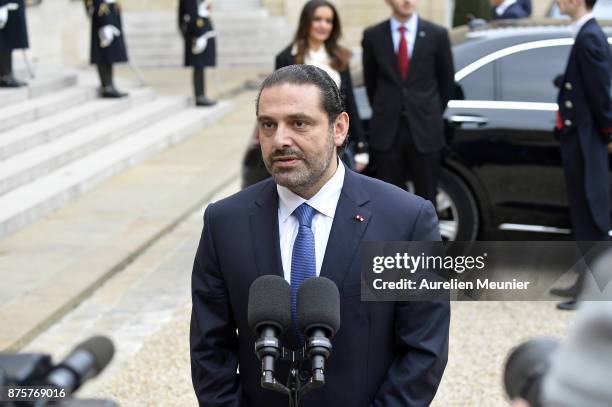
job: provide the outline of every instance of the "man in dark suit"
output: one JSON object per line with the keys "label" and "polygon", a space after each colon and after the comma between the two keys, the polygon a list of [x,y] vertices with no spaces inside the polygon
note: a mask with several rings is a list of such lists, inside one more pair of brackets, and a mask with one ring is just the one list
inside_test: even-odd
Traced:
{"label": "man in dark suit", "polygon": [[517,0],[518,4],[520,4],[523,9],[527,15],[527,17],[531,16],[532,10],[532,4],[531,0]]}
{"label": "man in dark suit", "polygon": [[[555,131],[560,140],[561,156],[564,169],[569,209],[573,235],[585,253],[589,246],[587,242],[608,240],[608,233],[610,228],[609,154],[607,149],[612,137],[612,101],[610,97],[610,87],[612,67],[612,55],[606,36],[591,13],[596,0],[558,0],[560,11],[570,17],[575,38],[566,69],[561,82],[558,97],[559,114]],[[581,270],[576,285],[566,290],[556,290],[555,293],[573,298],[569,303],[560,304],[561,309],[574,309],[576,304],[575,299],[580,292],[586,270]]]}
{"label": "man in dark suit", "polygon": [[127,96],[127,94],[116,89],[113,78],[113,64],[128,61],[127,53],[122,26],[121,13],[121,9],[118,0],[85,0],[86,7],[91,19],[91,40],[90,44],[91,62],[97,66],[101,84],[101,88],[100,95],[105,98],[119,98]]}
{"label": "man in dark suit", "polygon": [[415,10],[417,0],[386,0],[393,10],[392,18],[365,30],[362,43],[364,80],[372,110],[368,139],[378,178],[405,189],[408,172],[414,184],[416,194],[435,203],[435,199],[441,158],[440,154],[445,142],[444,128],[442,115],[454,89],[454,69],[449,38],[445,29],[419,17]]}
{"label": "man in dark suit", "polygon": [[13,71],[12,54],[14,49],[25,49],[29,47],[25,10],[25,0],[0,0],[0,87],[9,88],[25,86],[27,84],[14,78]]}
{"label": "man in dark suit", "polygon": [[[204,228],[195,260],[192,277],[192,314],[190,338],[193,384],[201,407],[278,407],[287,405],[288,397],[260,388],[261,366],[253,351],[254,337],[247,323],[247,304],[250,284],[261,275],[274,274],[284,277],[295,289],[300,282],[293,270],[304,272],[305,263],[312,267],[310,276],[324,276],[335,282],[340,290],[341,326],[332,341],[334,351],[326,366],[326,385],[303,397],[300,404],[305,407],[337,406],[368,407],[428,406],[435,394],[447,361],[450,311],[448,301],[412,302],[361,302],[359,248],[361,241],[425,241],[440,240],[436,215],[431,203],[391,185],[350,171],[337,159],[350,123],[340,93],[333,81],[323,70],[309,65],[292,65],[276,71],[263,82],[257,104],[258,129],[263,158],[272,177],[218,202],[209,205],[204,216]],[[287,382],[287,367],[278,361],[276,369],[278,381]],[[300,236],[310,235],[313,243],[304,249]]]}
{"label": "man in dark suit", "polygon": [[212,106],[217,102],[206,97],[206,92],[205,67],[216,67],[216,45],[215,34],[210,17],[210,9],[212,6],[211,0],[180,0],[178,16],[179,16],[179,28],[183,36],[184,42],[184,65],[193,67],[193,81],[195,100],[196,106]]}
{"label": "man in dark suit", "polygon": [[531,10],[531,4],[529,0],[489,0],[492,7],[492,18],[495,20],[520,19],[529,17]]}

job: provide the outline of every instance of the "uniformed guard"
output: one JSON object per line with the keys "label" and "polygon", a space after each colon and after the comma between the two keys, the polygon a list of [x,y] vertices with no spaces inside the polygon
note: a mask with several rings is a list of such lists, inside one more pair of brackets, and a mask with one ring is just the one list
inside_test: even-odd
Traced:
{"label": "uniformed guard", "polygon": [[[572,22],[571,27],[575,39],[564,74],[557,83],[560,87],[557,101],[559,109],[555,131],[559,138],[561,151],[561,158],[564,170],[572,233],[584,253],[590,251],[591,242],[609,240],[610,225],[609,150],[612,146],[612,99],[610,95],[612,75],[612,54],[605,34],[594,17],[592,10],[597,0],[557,0],[561,13],[569,16]],[[576,308],[576,299],[580,293],[586,272],[583,267],[579,272],[579,278],[574,286],[564,289],[550,291],[554,294],[571,298],[569,302],[559,303],[558,308],[567,310]]]}
{"label": "uniformed guard", "polygon": [[185,66],[189,66],[193,67],[193,82],[196,106],[209,106],[213,105],[217,102],[207,98],[205,91],[205,67],[211,67],[216,66],[216,48],[215,39],[216,33],[213,28],[210,18],[211,0],[180,0],[179,7],[179,27],[184,39],[184,47],[185,51],[184,62]]}
{"label": "uniformed guard", "polygon": [[118,98],[127,96],[127,93],[120,92],[115,87],[113,79],[113,64],[128,61],[126,47],[123,32],[121,18],[121,8],[118,0],[85,0],[87,11],[91,19],[91,44],[90,48],[91,56],[91,63],[97,65],[101,83],[101,96],[105,98]]}
{"label": "uniformed guard", "polygon": [[29,47],[25,10],[25,0],[0,0],[0,87],[17,87],[24,86],[27,84],[16,79],[13,75],[12,53],[14,49],[25,49]]}

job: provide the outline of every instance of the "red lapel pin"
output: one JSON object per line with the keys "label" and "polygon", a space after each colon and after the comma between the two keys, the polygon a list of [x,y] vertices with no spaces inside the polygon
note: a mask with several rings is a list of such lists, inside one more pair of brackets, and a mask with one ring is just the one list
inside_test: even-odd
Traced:
{"label": "red lapel pin", "polygon": [[360,221],[358,222],[362,222],[366,219],[363,216],[358,214],[358,215],[355,216],[355,220]]}

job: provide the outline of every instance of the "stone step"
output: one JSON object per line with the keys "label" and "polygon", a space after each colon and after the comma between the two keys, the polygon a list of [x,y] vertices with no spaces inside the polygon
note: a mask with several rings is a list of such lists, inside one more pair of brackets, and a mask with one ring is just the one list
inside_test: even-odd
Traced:
{"label": "stone step", "polygon": [[[169,12],[165,11],[157,12],[128,12],[123,14],[123,23],[124,27],[133,26],[137,26],[153,24],[178,27],[178,18],[177,12]],[[270,16],[266,9],[261,8],[253,10],[214,10],[211,17],[214,25],[218,21],[225,21],[227,20],[240,22],[243,21],[251,21],[257,19],[283,19],[283,17],[274,16]]]}
{"label": "stone step", "polygon": [[[224,52],[217,52],[217,58],[222,60],[227,59],[236,58],[240,59],[246,57],[256,59],[265,59],[273,61],[276,54],[282,50],[285,46],[271,47],[267,49],[259,48],[261,49],[255,48],[241,51],[237,48],[226,49]],[[175,58],[182,62],[184,50],[179,47],[167,47],[163,49],[154,48],[140,49],[136,49],[132,51],[130,55],[135,61],[139,62],[143,59],[153,59],[160,58],[164,59],[169,58]]]}
{"label": "stone step", "polygon": [[125,136],[142,128],[158,120],[162,117],[167,117],[186,106],[186,98],[166,98],[161,100],[142,104],[125,112],[113,116],[112,120],[102,120],[59,138],[51,142],[40,145],[21,154],[15,155],[6,160],[0,162],[0,194],[4,194],[11,190],[23,185],[91,153],[96,150],[112,143]]}
{"label": "stone step", "polygon": [[[227,58],[219,57],[216,64],[220,67],[247,66],[251,65],[253,66],[270,67],[271,70],[274,65],[274,60],[273,56],[238,56]],[[182,55],[169,55],[165,55],[157,56],[153,55],[133,57],[140,67],[178,67],[183,66],[183,59]]]}
{"label": "stone step", "polygon": [[[246,41],[252,43],[263,42],[282,37],[289,41],[293,36],[293,31],[282,24],[277,26],[261,26],[250,29],[238,29],[234,30],[230,29],[220,30],[215,29],[217,33],[217,40],[226,43],[238,43]],[[130,50],[137,46],[149,44],[161,44],[178,42],[182,43],[183,39],[179,32],[167,31],[162,32],[151,29],[152,30],[142,30],[126,33],[127,42]]]}
{"label": "stone step", "polygon": [[51,141],[65,134],[83,127],[102,119],[119,113],[130,107],[153,98],[155,92],[151,89],[145,88],[132,91],[129,97],[116,100],[104,99],[97,99],[89,101],[77,107],[62,112],[12,129],[0,135],[0,160],[2,160],[45,142]]}
{"label": "stone step", "polygon": [[50,94],[31,100],[27,100],[10,106],[6,106],[0,110],[0,132],[6,131],[21,124],[41,119],[61,111],[83,103],[93,98],[96,94],[95,89],[86,87],[70,87],[63,90],[58,90]]}
{"label": "stone step", "polygon": [[50,213],[72,199],[92,188],[100,182],[158,152],[180,141],[205,125],[217,119],[231,110],[231,103],[223,102],[211,108],[190,108],[159,121],[152,125],[143,128],[139,131],[66,166],[52,172],[28,184],[14,190],[0,197],[0,232],[0,237],[5,236]]}
{"label": "stone step", "polygon": [[77,77],[76,73],[68,72],[40,72],[35,79],[27,79],[21,75],[18,75],[20,79],[26,80],[29,84],[25,87],[12,89],[0,89],[0,108],[11,106],[26,100],[42,96],[58,90],[73,86],[77,83]]}

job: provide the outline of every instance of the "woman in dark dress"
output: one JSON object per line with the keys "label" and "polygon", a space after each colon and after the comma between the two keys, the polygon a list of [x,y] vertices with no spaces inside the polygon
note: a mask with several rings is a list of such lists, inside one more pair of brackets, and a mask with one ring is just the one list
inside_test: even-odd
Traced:
{"label": "woman in dark dress", "polygon": [[361,172],[367,165],[369,160],[364,131],[359,118],[349,67],[351,52],[338,43],[341,36],[341,25],[336,8],[329,2],[325,0],[309,0],[302,10],[297,31],[293,42],[279,54],[276,56],[275,69],[294,64],[307,64],[314,65],[324,70],[329,74],[339,87],[344,99],[347,112],[350,118],[349,144],[343,156],[343,161],[351,168]]}

